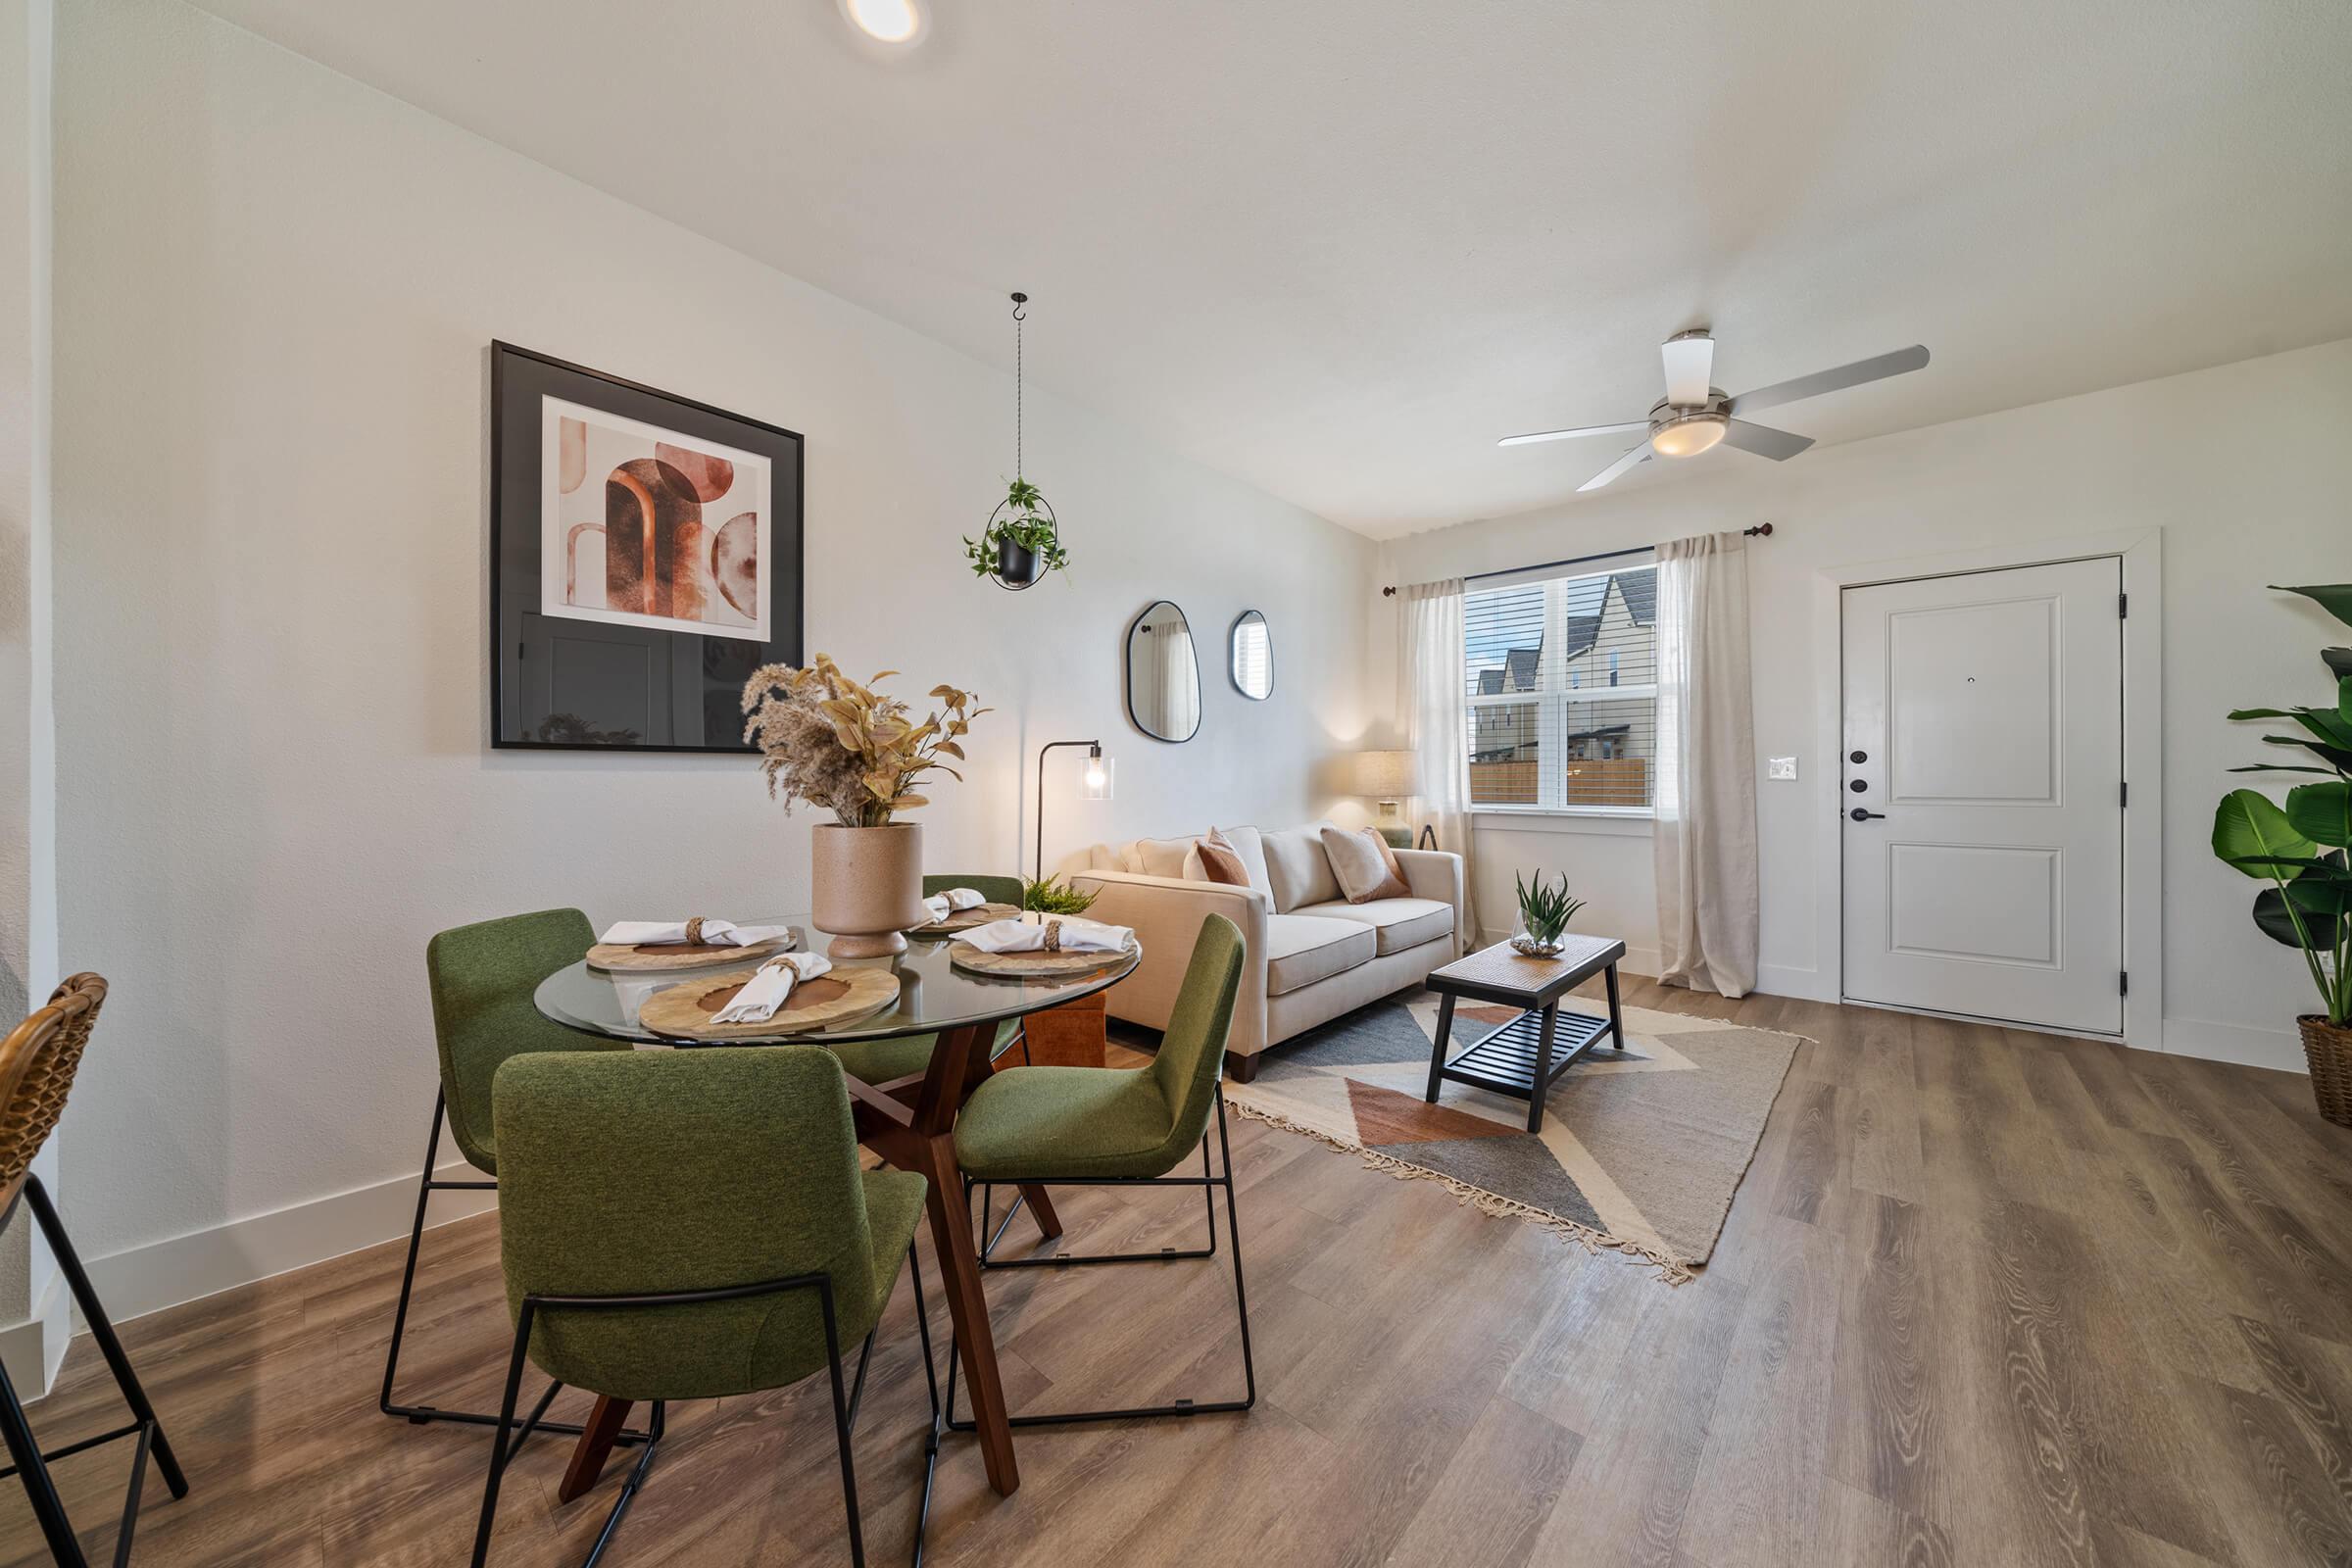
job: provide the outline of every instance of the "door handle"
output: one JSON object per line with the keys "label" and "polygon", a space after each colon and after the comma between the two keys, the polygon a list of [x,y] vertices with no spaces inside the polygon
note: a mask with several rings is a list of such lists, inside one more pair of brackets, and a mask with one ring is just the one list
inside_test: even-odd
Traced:
{"label": "door handle", "polygon": [[1858,822],[1874,819],[1883,819],[1886,813],[1873,812],[1857,806],[1847,813],[1851,820]]}

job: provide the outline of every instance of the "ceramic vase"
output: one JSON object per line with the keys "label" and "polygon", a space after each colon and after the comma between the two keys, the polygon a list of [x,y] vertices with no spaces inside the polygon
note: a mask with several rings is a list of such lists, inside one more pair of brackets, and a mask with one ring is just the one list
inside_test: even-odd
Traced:
{"label": "ceramic vase", "polygon": [[922,903],[922,840],[920,823],[894,823],[870,828],[824,824],[812,828],[812,920],[818,929],[832,935],[827,954],[836,958],[877,957],[906,951],[905,931],[929,919]]}

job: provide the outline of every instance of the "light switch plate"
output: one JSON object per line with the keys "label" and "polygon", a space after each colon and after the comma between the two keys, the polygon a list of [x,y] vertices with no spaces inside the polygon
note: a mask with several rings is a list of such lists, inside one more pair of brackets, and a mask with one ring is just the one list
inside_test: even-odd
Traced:
{"label": "light switch plate", "polygon": [[1797,758],[1792,757],[1776,757],[1768,759],[1767,778],[1771,780],[1795,780],[1798,776]]}

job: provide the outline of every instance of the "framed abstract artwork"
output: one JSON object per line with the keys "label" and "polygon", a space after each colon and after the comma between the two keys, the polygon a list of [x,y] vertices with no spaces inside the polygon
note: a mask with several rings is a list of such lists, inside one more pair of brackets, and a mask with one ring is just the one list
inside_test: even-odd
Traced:
{"label": "framed abstract artwork", "polygon": [[802,662],[804,442],[798,433],[502,343],[491,344],[492,746],[745,753],[739,693],[752,671],[765,662]]}

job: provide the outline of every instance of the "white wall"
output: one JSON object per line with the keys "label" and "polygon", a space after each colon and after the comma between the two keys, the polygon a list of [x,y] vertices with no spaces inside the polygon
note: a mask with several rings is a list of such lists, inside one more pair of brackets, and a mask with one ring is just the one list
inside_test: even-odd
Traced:
{"label": "white wall", "polygon": [[[1052,496],[1075,558],[1072,578],[1014,596],[971,577],[959,551],[1010,476],[1010,378],[171,0],[65,0],[59,17],[57,481],[63,938],[69,963],[108,973],[115,993],[69,1117],[70,1221],[130,1311],[401,1231],[434,1085],[421,950],[434,929],[497,913],[576,903],[598,920],[662,911],[772,912],[806,906],[809,821],[770,806],[748,760],[494,753],[487,749],[484,347],[494,335],[806,433],[809,645],[914,694],[951,679],[997,707],[972,735],[972,778],[923,813],[934,866],[1008,871],[1022,856],[1023,767],[1042,740],[1102,735],[1119,761],[1115,804],[1081,808],[1070,754],[1056,754],[1049,859],[1099,839],[1221,820],[1299,820],[1327,808],[1316,764],[1359,741],[1371,711],[1361,668],[1374,553],[1364,541],[1029,388],[1028,473]],[[1184,607],[1203,644],[1204,723],[1192,745],[1156,745],[1127,728],[1118,689],[1124,624],[1157,596]],[[1223,677],[1223,630],[1246,605],[1268,614],[1280,675],[1272,702],[1245,703]],[[1052,300],[1037,302],[1031,332],[1054,331]]]}
{"label": "white wall", "polygon": [[[52,8],[48,0],[0,0],[0,1029],[11,1025],[57,982],[54,732],[50,700],[51,172]],[[67,1348],[68,1302],[53,1259],[26,1217],[0,1237],[0,1349],[17,1385],[44,1388]],[[45,1183],[57,1185],[62,1138],[53,1136],[32,1166]]]}
{"label": "white wall", "polygon": [[[1761,986],[1782,995],[1831,996],[1817,932],[1838,890],[1816,884],[1817,835],[1833,831],[1837,760],[1816,751],[1814,654],[1822,574],[1847,566],[2153,527],[2164,529],[2163,865],[2166,1048],[2299,1069],[2291,1018],[2310,1004],[2300,960],[2250,925],[2251,884],[2212,858],[2206,843],[2218,796],[2245,782],[2226,769],[2263,755],[2254,728],[2222,718],[2232,706],[2326,699],[2318,649],[2349,634],[2319,610],[2263,585],[2352,578],[2352,342],[2343,342],[1815,452],[1782,466],[1727,451],[1704,458],[1705,473],[1533,514],[1420,534],[1391,546],[1384,580],[1406,584],[1772,521],[1777,531],[1749,552],[1762,888]],[[1489,924],[1507,924],[1513,867],[1566,871],[1601,916],[1617,912],[1631,947],[1655,946],[1654,891],[1643,841],[1575,832],[1489,831],[1480,830],[1479,897]],[[1762,758],[1795,754],[1803,774],[1796,784],[1762,781]],[[1381,668],[1392,667],[1395,632],[1383,616]]]}

